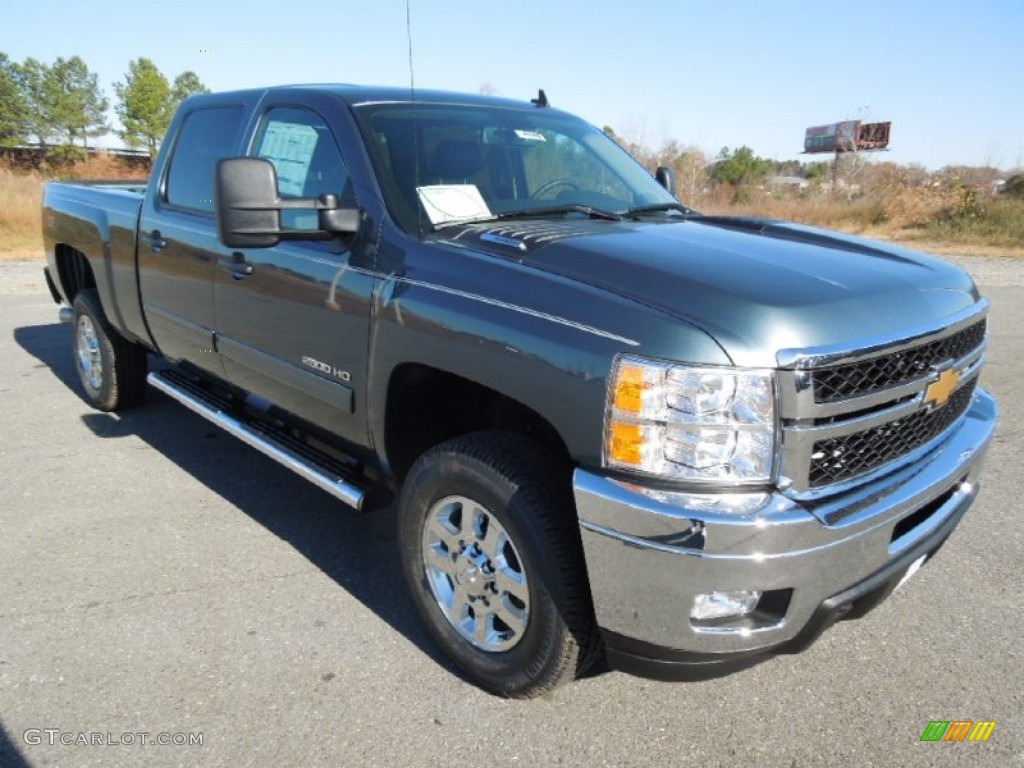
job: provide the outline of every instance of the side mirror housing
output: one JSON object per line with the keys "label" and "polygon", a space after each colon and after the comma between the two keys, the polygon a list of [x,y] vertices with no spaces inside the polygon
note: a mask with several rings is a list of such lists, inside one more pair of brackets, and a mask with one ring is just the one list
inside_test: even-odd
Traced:
{"label": "side mirror housing", "polygon": [[[257,158],[232,158],[218,161],[214,182],[215,213],[218,237],[228,248],[263,248],[275,246],[283,239],[298,240],[329,240],[341,234],[353,234],[358,230],[360,221],[359,210],[340,207],[337,195],[321,195],[316,198],[281,199],[278,193],[278,181],[275,168],[269,161]],[[318,218],[318,230],[295,230],[281,228],[281,214],[282,210],[297,210],[316,211]]]}
{"label": "side mirror housing", "polygon": [[655,177],[656,181],[671,194],[675,197],[675,184],[674,173],[671,168],[664,166],[659,166],[656,170]]}

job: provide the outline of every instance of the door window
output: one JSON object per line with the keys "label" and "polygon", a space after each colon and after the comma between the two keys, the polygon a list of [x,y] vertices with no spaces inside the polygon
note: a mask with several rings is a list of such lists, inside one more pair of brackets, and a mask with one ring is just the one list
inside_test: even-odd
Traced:
{"label": "door window", "polygon": [[[268,160],[274,165],[278,180],[278,193],[281,198],[314,198],[323,194],[336,194],[344,207],[355,205],[348,171],[337,145],[324,119],[310,109],[284,107],[271,109],[266,116],[257,143],[256,156]],[[316,212],[284,210],[281,215],[282,227],[315,231],[318,227]]]}

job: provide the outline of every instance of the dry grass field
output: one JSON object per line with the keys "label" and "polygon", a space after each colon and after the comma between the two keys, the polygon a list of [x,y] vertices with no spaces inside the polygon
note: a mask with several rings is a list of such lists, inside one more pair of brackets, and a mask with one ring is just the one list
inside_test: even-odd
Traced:
{"label": "dry grass field", "polygon": [[46,178],[55,178],[64,180],[81,179],[141,179],[145,174],[111,156],[99,155],[61,169],[52,175],[45,177],[40,172],[15,169],[0,159],[0,259],[29,259],[41,257],[43,250],[41,230],[41,212],[43,184]]}
{"label": "dry grass field", "polygon": [[702,211],[736,215],[751,215],[791,221],[867,235],[883,236],[906,241],[946,242],[950,244],[1024,248],[1024,200],[990,198],[974,204],[971,210],[959,213],[954,206],[944,206],[927,200],[928,190],[916,196],[914,190],[908,190],[888,198],[863,198],[850,201],[809,201],[797,199],[766,199],[760,202],[706,207]]}
{"label": "dry grass field", "polygon": [[0,168],[0,256],[10,258],[26,258],[42,253],[41,224],[40,219],[42,195],[42,178],[36,173],[26,174],[16,173],[4,168]]}
{"label": "dry grass field", "polygon": [[[685,202],[705,213],[760,216],[798,222],[891,241],[932,253],[1024,257],[1024,200],[992,197],[954,186],[912,186],[895,179],[875,187],[867,194],[850,200],[822,195],[796,195],[748,194],[745,202],[732,202],[730,195],[713,192]],[[0,259],[34,259],[42,255],[41,216],[43,174],[0,165]],[[65,179],[139,179],[141,172],[110,156],[97,156],[60,170],[51,177]]]}
{"label": "dry grass field", "polygon": [[693,204],[701,212],[728,215],[748,215],[795,222],[898,243],[902,246],[939,255],[959,254],[998,257],[1024,257],[1024,200],[1005,199],[989,197],[979,200],[958,190],[943,190],[906,188],[850,200],[810,200],[797,197],[767,197],[743,203],[725,203],[711,199]]}

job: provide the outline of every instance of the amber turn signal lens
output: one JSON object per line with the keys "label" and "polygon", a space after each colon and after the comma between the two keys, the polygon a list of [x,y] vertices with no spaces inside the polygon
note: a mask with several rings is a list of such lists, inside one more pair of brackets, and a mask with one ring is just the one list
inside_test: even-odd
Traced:
{"label": "amber turn signal lens", "polygon": [[643,395],[646,385],[644,371],[640,366],[622,364],[619,369],[615,380],[614,399],[614,407],[622,411],[639,414],[643,406]]}
{"label": "amber turn signal lens", "polygon": [[643,443],[642,427],[638,425],[619,422],[614,422],[610,425],[608,450],[610,458],[621,464],[637,466],[641,465],[642,459],[641,450]]}

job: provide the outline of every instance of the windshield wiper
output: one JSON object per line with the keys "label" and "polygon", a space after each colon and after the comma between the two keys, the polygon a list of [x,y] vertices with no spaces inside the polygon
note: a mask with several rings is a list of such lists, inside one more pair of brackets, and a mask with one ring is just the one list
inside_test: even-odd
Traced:
{"label": "windshield wiper", "polygon": [[434,226],[434,231],[439,231],[446,228],[491,222],[534,217],[540,217],[579,213],[584,214],[593,219],[616,220],[621,220],[623,216],[614,212],[579,204],[563,204],[565,205],[554,206],[502,213],[495,216],[472,219],[461,219],[442,222]]}
{"label": "windshield wiper", "polygon": [[645,213],[666,212],[673,211],[681,213],[685,216],[689,216],[698,215],[697,212],[679,203],[660,203],[630,208],[623,214],[632,217]]}
{"label": "windshield wiper", "polygon": [[433,226],[433,231],[439,231],[448,228],[497,221],[499,217],[491,216],[490,217],[459,219],[455,219],[441,222]]}
{"label": "windshield wiper", "polygon": [[571,213],[581,213],[595,219],[616,220],[621,220],[622,216],[617,213],[581,204],[566,204],[541,208],[537,208],[499,214],[496,219],[502,220],[559,215]]}

